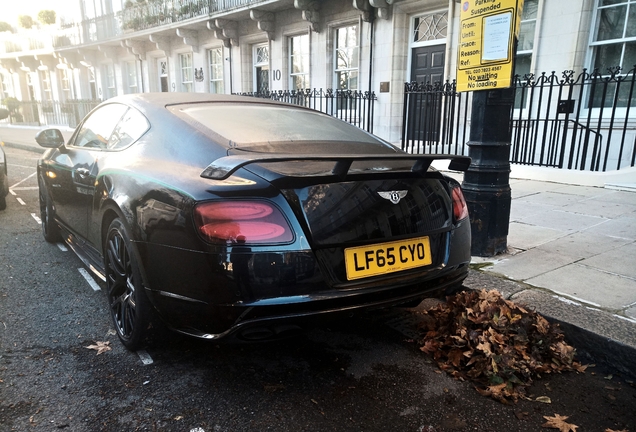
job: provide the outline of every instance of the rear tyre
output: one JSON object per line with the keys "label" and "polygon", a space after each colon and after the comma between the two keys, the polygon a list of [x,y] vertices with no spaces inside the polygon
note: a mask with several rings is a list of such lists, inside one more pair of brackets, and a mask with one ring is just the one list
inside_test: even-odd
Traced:
{"label": "rear tyre", "polygon": [[54,219],[55,214],[51,200],[42,181],[39,181],[39,197],[40,215],[42,231],[44,237],[47,242],[55,243],[61,240],[61,236],[59,228]]}
{"label": "rear tyre", "polygon": [[111,223],[107,231],[104,255],[106,275],[107,292],[111,316],[120,340],[126,348],[132,351],[136,350],[144,344],[146,339],[150,334],[152,307],[144,291],[137,261],[131,246],[130,238],[124,225],[120,219],[116,218]]}
{"label": "rear tyre", "polygon": [[0,199],[0,211],[6,209],[6,198],[5,196],[1,196]]}

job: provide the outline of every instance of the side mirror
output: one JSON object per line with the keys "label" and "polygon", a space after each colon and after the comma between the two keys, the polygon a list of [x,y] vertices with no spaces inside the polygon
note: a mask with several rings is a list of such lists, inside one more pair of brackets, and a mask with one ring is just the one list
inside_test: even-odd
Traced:
{"label": "side mirror", "polygon": [[46,129],[37,133],[35,137],[36,142],[41,146],[45,148],[58,148],[64,145],[65,141],[63,136],[59,129]]}
{"label": "side mirror", "polygon": [[1,108],[0,109],[0,120],[6,119],[9,115],[9,111],[7,109]]}

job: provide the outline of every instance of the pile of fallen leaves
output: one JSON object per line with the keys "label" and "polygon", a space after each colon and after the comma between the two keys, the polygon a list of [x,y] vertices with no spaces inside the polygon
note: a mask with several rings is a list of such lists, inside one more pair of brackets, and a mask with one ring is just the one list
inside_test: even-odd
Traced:
{"label": "pile of fallen leaves", "polygon": [[442,370],[459,379],[473,381],[480,393],[503,402],[514,401],[525,396],[525,388],[532,383],[532,379],[542,374],[565,371],[584,371],[586,367],[574,361],[575,349],[564,342],[563,334],[556,325],[550,323],[536,312],[527,310],[502,297],[498,291],[464,291],[448,298],[447,302],[425,312],[422,326],[425,334],[421,342],[421,350],[431,355]]}

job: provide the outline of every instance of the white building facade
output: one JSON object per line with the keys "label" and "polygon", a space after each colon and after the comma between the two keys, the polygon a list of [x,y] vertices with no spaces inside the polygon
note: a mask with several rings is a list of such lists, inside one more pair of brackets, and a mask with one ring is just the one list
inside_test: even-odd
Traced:
{"label": "white building facade", "polygon": [[[20,35],[5,33],[0,39],[1,100],[11,96],[19,100],[60,101],[79,99],[106,99],[120,94],[161,91],[235,93],[311,89],[347,89],[374,93],[373,132],[391,142],[400,142],[403,119],[404,83],[412,81],[442,81],[455,78],[460,0],[148,0],[135,2],[119,0],[79,0],[84,20],[47,33],[28,34],[28,42],[15,42]],[[526,0],[518,46],[517,72],[521,74],[611,67],[620,65],[626,73],[636,62],[636,0]]]}

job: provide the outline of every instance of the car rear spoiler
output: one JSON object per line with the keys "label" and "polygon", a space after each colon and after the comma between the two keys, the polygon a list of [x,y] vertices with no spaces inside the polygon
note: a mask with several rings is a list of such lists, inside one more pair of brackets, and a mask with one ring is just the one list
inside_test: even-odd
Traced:
{"label": "car rear spoiler", "polygon": [[465,156],[438,154],[415,155],[403,154],[360,154],[338,155],[319,155],[309,154],[305,155],[287,154],[278,154],[266,155],[260,154],[231,155],[219,158],[211,164],[201,173],[200,177],[216,180],[225,180],[240,168],[253,164],[299,161],[317,161],[321,162],[330,161],[335,162],[331,174],[344,178],[347,174],[353,162],[360,161],[414,161],[410,171],[424,174],[434,160],[451,160],[447,169],[455,171],[466,171],[472,162],[470,157]]}

